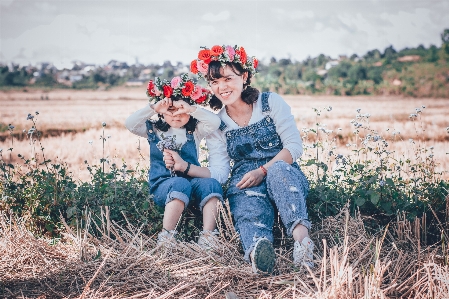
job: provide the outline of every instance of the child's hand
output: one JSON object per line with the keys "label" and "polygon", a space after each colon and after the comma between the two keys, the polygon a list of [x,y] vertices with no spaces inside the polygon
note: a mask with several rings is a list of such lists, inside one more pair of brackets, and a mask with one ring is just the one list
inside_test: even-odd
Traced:
{"label": "child's hand", "polygon": [[166,165],[167,168],[172,167],[175,171],[179,171],[184,172],[187,167],[187,162],[183,160],[177,152],[172,150],[164,149],[164,161]]}
{"label": "child's hand", "polygon": [[155,110],[153,111],[157,112],[159,114],[167,114],[172,115],[172,111],[171,113],[168,109],[173,105],[171,98],[167,98],[167,97],[162,100],[159,101],[151,107]]}
{"label": "child's hand", "polygon": [[173,116],[181,114],[187,114],[196,111],[196,107],[194,107],[182,100],[178,100],[173,102],[173,106],[178,109],[173,114]]}

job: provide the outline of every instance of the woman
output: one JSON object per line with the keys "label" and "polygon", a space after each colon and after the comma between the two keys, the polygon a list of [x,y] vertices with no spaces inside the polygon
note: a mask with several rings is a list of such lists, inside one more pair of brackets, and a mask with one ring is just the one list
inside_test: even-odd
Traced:
{"label": "woman", "polygon": [[[192,175],[215,178],[222,183],[226,182],[230,172],[229,185],[226,193],[234,219],[236,228],[242,241],[246,260],[251,261],[254,272],[272,272],[275,264],[272,229],[274,222],[274,205],[277,209],[289,235],[295,239],[293,256],[295,265],[313,266],[313,253],[314,245],[308,235],[310,227],[305,200],[309,187],[307,180],[296,162],[302,153],[302,141],[290,108],[280,96],[274,93],[261,93],[249,85],[258,63],[255,58],[248,58],[244,49],[236,46],[215,46],[210,49],[205,48],[200,51],[197,59],[192,62],[191,71],[206,79],[214,94],[210,102],[211,109],[217,110],[223,107],[218,114],[222,121],[219,130],[207,137],[207,144],[209,151],[209,168],[191,167]],[[178,156],[174,155],[172,160],[166,161],[167,166],[182,170],[185,164]]]}

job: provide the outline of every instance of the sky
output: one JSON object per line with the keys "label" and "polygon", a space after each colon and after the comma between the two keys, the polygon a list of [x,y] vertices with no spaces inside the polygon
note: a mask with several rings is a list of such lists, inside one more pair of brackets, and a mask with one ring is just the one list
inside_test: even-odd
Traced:
{"label": "sky", "polygon": [[102,66],[112,59],[133,64],[137,61],[144,64],[159,63],[169,60],[173,63],[181,62],[186,64],[195,59],[201,46],[209,47],[226,44],[243,46],[249,55],[266,62],[272,57],[301,61],[309,56],[315,57],[321,53],[336,58],[340,55],[362,55],[373,49],[384,49],[391,45],[397,50],[422,44],[427,47],[432,44],[441,46],[440,35],[445,28],[449,28],[449,1],[377,0],[327,1],[317,0],[307,1],[259,0],[249,1],[219,0],[185,1],[125,0],[55,0],[51,1],[31,0],[0,0],[0,63],[13,62],[23,64],[34,64],[42,62],[52,62],[59,68],[70,65],[75,60]]}

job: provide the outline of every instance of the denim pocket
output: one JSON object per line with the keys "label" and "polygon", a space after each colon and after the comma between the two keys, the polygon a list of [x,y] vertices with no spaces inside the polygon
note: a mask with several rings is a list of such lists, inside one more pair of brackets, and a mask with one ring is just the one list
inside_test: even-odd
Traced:
{"label": "denim pocket", "polygon": [[272,136],[267,136],[258,140],[257,142],[257,146],[261,149],[263,150],[267,150],[275,148],[282,142],[277,134],[273,134]]}

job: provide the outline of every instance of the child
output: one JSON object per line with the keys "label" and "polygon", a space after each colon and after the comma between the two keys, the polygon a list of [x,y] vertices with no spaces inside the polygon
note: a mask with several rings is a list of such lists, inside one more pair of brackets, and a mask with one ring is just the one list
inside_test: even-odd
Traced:
{"label": "child", "polygon": [[[200,234],[198,244],[204,249],[210,248],[213,244],[213,237],[219,233],[216,231],[217,201],[223,201],[223,193],[221,185],[217,180],[210,178],[193,178],[191,171],[191,165],[200,166],[198,161],[199,151],[199,144],[202,139],[219,128],[221,121],[214,113],[200,107],[196,104],[206,105],[210,97],[209,91],[194,83],[185,73],[184,75],[172,78],[171,82],[157,78],[148,84],[147,93],[150,99],[150,104],[137,111],[127,118],[125,125],[134,134],[147,138],[150,145],[150,161],[149,178],[150,192],[156,205],[165,206],[162,231],[158,236],[158,244],[168,243],[168,245],[175,244],[176,226],[181,215],[189,203],[199,207],[203,214],[203,230]],[[185,162],[183,169],[175,172],[172,168],[167,167],[165,161],[171,158],[170,150],[176,150]],[[158,114],[158,121],[150,120],[152,116]]]}

